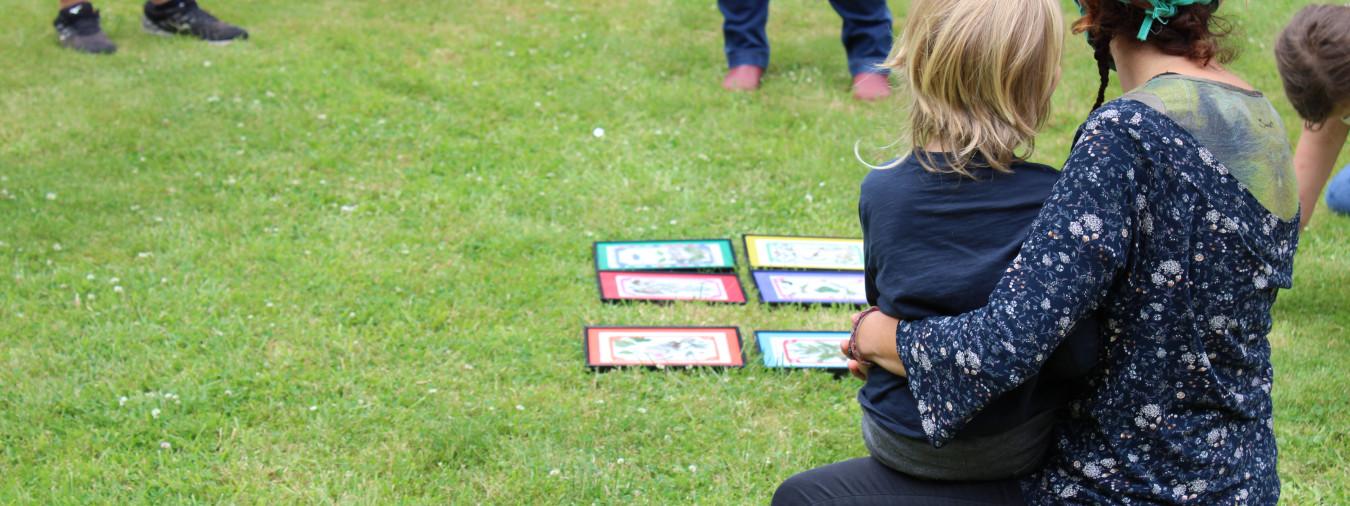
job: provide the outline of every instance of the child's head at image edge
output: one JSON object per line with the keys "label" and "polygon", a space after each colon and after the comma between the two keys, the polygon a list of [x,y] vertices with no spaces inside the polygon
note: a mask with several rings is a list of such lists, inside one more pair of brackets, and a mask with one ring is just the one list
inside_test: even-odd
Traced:
{"label": "child's head at image edge", "polygon": [[910,5],[906,25],[884,66],[896,72],[909,87],[910,140],[917,154],[927,146],[940,146],[948,160],[940,170],[923,155],[917,160],[930,171],[947,170],[969,176],[972,164],[985,164],[997,170],[1008,171],[1011,164],[1030,155],[1034,147],[1034,137],[1049,115],[1051,98],[1058,81],[1065,29],[1060,4],[1055,0],[914,0]]}
{"label": "child's head at image edge", "polygon": [[1300,10],[1278,38],[1275,50],[1276,59],[1287,96],[1300,116],[1310,124],[1319,124],[1338,115],[1350,115],[1350,6],[1312,5]]}

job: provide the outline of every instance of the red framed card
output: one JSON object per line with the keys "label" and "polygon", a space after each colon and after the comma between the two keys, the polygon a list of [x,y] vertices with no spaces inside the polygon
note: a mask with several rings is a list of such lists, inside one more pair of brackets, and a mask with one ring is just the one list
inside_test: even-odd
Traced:
{"label": "red framed card", "polygon": [[608,302],[613,302],[629,300],[648,301],[698,301],[742,304],[746,302],[746,297],[738,276],[733,273],[710,274],[653,272],[599,271],[597,277],[601,300]]}
{"label": "red framed card", "polygon": [[584,341],[587,366],[593,368],[633,367],[744,367],[745,360],[738,327],[585,327]]}

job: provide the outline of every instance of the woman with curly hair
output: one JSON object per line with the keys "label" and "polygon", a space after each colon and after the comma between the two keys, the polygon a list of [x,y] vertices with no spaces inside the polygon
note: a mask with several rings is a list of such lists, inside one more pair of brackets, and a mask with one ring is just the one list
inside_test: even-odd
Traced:
{"label": "woman with curly hair", "polygon": [[[936,484],[870,468],[865,473],[845,462],[804,472],[786,481],[777,492],[782,504],[868,504],[907,499],[908,503],[1031,504],[1275,504],[1280,494],[1272,420],[1270,343],[1271,311],[1279,289],[1290,287],[1298,232],[1298,199],[1288,143],[1281,119],[1265,96],[1223,66],[1232,56],[1220,43],[1224,26],[1214,15],[1218,0],[1079,0],[1084,13],[1074,30],[1088,34],[1103,80],[1098,105],[1081,128],[1064,170],[1016,257],[982,308],[960,315],[903,321],[870,311],[859,321],[851,353],[855,373],[864,377],[873,366],[907,377],[927,441],[939,448],[955,438],[981,409],[1037,372],[1078,321],[1094,313],[1101,321],[1101,350],[1081,392],[1069,401],[1069,414],[1056,424],[1050,454],[1041,468],[1021,480],[1017,492],[979,490],[983,483]],[[1101,104],[1110,70],[1116,71],[1126,95]]]}

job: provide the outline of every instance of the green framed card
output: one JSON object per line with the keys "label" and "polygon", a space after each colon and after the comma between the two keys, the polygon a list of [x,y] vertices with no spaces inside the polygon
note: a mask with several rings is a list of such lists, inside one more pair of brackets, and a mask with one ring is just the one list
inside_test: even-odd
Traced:
{"label": "green framed card", "polygon": [[721,271],[734,270],[735,260],[730,239],[703,239],[697,240],[617,241],[601,241],[594,244],[595,265],[598,271],[673,271],[694,270]]}

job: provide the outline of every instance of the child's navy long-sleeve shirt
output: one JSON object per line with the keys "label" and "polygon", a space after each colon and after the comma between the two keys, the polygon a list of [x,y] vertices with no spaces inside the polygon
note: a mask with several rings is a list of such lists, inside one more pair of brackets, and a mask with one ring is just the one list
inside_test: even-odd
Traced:
{"label": "child's navy long-sleeve shirt", "polygon": [[[859,211],[865,241],[866,287],[869,302],[886,314],[904,320],[963,313],[986,305],[987,298],[1015,256],[1060,173],[1041,164],[1015,163],[1010,174],[983,167],[970,167],[975,180],[953,173],[936,173],[925,170],[912,155],[893,168],[873,170],[862,182]],[[1003,433],[1042,413],[1062,407],[1074,387],[1074,378],[1084,375],[1095,363],[1098,346],[1096,321],[1082,321],[1071,336],[1053,354],[1040,375],[1032,377],[982,410],[963,430],[961,435],[985,436]],[[925,438],[916,401],[903,378],[874,367],[857,398],[872,420],[895,434],[917,439]],[[929,154],[933,163],[940,167],[946,160],[939,154]]]}

